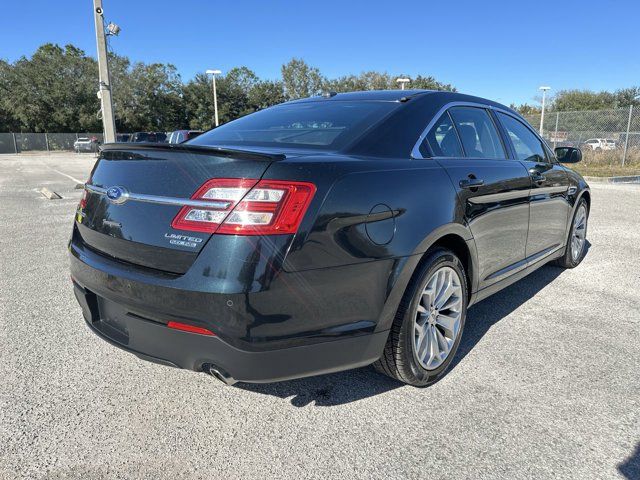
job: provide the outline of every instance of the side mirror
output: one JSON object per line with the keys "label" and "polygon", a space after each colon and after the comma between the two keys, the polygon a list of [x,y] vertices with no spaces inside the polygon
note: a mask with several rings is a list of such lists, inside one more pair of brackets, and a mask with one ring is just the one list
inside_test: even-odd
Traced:
{"label": "side mirror", "polygon": [[579,148],[569,147],[559,147],[554,150],[557,158],[560,163],[579,163],[582,159],[582,153]]}

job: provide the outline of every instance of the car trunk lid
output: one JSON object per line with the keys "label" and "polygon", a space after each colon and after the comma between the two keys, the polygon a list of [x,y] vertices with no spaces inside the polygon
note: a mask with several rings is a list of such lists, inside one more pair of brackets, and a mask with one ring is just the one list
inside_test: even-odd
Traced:
{"label": "car trunk lid", "polygon": [[272,161],[283,159],[285,155],[212,147],[160,144],[141,145],[112,144],[105,145],[87,183],[85,196],[76,217],[77,233],[88,247],[120,260],[147,267],[180,274],[185,272],[193,262],[211,234],[200,232],[178,230],[171,227],[172,221],[181,209],[204,182],[212,178],[241,178],[260,179]]}

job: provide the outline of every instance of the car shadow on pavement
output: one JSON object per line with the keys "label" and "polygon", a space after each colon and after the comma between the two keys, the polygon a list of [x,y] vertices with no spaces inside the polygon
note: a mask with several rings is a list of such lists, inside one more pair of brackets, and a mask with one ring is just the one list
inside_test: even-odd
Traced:
{"label": "car shadow on pavement", "polygon": [[[371,366],[358,369],[326,375],[268,384],[237,384],[236,388],[257,393],[274,396],[285,399],[291,397],[291,405],[298,407],[303,407],[312,403],[318,406],[332,406],[344,404],[381,394],[405,386],[400,383],[376,372]],[[450,367],[451,370],[471,351],[491,327],[533,297],[562,273],[564,269],[549,265],[541,268],[519,281],[470,308],[468,312],[465,328],[458,351]],[[590,245],[587,241],[587,250]]]}
{"label": "car shadow on pavement", "polygon": [[635,448],[634,452],[622,463],[618,466],[618,470],[626,479],[631,480],[636,480],[640,478],[640,443],[638,443]]}
{"label": "car shadow on pavement", "polygon": [[457,353],[449,368],[452,369],[456,367],[490,329],[494,325],[530,299],[564,272],[564,269],[555,266],[547,265],[537,270],[526,277],[501,291],[472,306],[468,311],[463,334]]}

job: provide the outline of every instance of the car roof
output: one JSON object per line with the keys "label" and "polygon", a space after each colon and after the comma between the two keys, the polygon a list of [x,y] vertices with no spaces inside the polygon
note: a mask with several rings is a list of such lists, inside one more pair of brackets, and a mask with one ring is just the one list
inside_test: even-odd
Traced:
{"label": "car roof", "polygon": [[358,91],[340,93],[330,92],[326,94],[289,101],[287,104],[310,102],[335,101],[397,101],[417,95],[423,95],[429,93],[435,93],[435,91],[429,90],[380,90]]}
{"label": "car roof", "polygon": [[478,103],[492,106],[516,113],[511,108],[488,99],[474,96],[457,92],[418,89],[404,90],[395,90],[379,90],[359,91],[340,93],[333,93],[294,100],[285,103],[283,105],[299,103],[316,102],[339,101],[387,101],[396,102],[428,97],[432,101],[436,103],[457,101]]}

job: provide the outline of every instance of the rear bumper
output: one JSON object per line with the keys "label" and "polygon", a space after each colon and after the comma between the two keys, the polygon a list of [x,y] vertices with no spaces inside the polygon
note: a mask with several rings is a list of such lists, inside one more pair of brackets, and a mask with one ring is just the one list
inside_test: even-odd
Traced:
{"label": "rear bumper", "polygon": [[368,365],[379,357],[387,338],[387,332],[372,333],[307,345],[264,351],[245,351],[232,346],[218,337],[189,333],[171,329],[163,323],[128,312],[126,308],[97,295],[74,281],[74,292],[83,312],[86,323],[93,332],[108,342],[145,360],[170,366],[200,371],[207,365],[211,365],[223,371],[236,381],[253,382],[269,382],[327,373]]}
{"label": "rear bumper", "polygon": [[[384,260],[362,264],[292,273],[273,268],[276,263],[264,248],[261,255],[251,254],[257,247],[252,246],[246,258],[255,259],[256,265],[233,256],[222,263],[214,249],[202,252],[185,275],[168,274],[117,260],[92,250],[75,236],[69,244],[71,274],[76,295],[88,326],[98,335],[113,344],[148,360],[192,370],[201,370],[205,364],[212,364],[239,381],[266,382],[313,375],[360,367],[374,362],[381,354],[388,335],[388,326],[379,323],[388,294],[388,276],[394,260]],[[209,336],[170,329],[167,325],[170,320],[208,329],[217,336]],[[227,270],[223,276],[219,268],[210,267],[224,263]]]}

